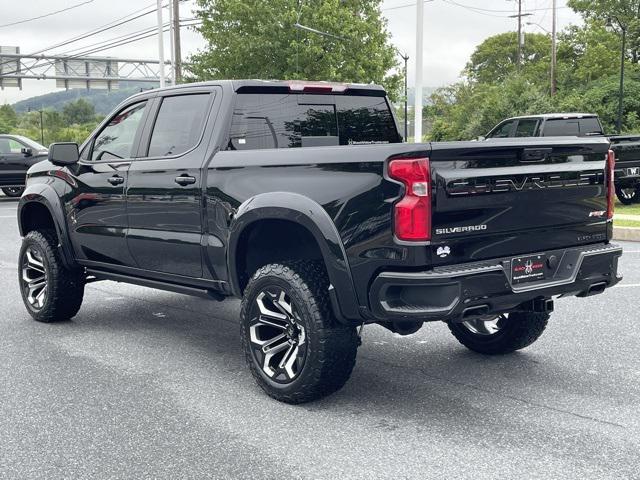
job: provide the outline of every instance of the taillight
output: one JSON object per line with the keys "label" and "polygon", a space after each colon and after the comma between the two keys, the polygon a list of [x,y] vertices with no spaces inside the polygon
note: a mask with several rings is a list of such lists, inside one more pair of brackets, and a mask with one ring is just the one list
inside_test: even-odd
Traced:
{"label": "taillight", "polygon": [[607,196],[607,219],[612,220],[614,215],[615,195],[615,154],[613,150],[609,150],[607,155],[606,168]]}
{"label": "taillight", "polygon": [[426,241],[431,239],[431,212],[430,189],[430,167],[428,158],[420,158],[416,159],[395,159],[390,162],[388,168],[388,174],[390,178],[401,182],[406,186],[403,198],[395,204],[394,215],[395,219],[395,234],[398,239],[404,241]]}

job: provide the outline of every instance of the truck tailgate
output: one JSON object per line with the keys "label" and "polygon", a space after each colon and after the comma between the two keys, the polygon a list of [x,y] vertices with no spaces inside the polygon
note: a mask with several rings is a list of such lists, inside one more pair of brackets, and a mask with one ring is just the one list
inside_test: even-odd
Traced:
{"label": "truck tailgate", "polygon": [[606,241],[610,235],[611,222],[607,222],[607,186],[605,168],[609,142],[602,138],[533,138],[480,142],[433,143],[430,157],[433,189],[432,240],[431,244],[433,265],[443,265],[536,252]]}

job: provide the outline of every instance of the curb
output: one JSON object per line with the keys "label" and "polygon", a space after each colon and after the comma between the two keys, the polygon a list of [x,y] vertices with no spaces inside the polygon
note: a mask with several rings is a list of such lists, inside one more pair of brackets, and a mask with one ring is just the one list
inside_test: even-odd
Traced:
{"label": "curb", "polygon": [[613,232],[613,239],[615,240],[632,241],[636,241],[640,242],[640,227],[614,227]]}

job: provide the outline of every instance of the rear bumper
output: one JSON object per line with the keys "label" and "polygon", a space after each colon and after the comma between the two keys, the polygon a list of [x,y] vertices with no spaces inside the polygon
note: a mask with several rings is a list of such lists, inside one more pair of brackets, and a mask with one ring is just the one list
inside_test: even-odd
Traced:
{"label": "rear bumper", "polygon": [[618,168],[615,169],[614,174],[615,183],[619,186],[624,187],[628,187],[633,186],[640,183],[640,166],[633,166],[629,165],[619,166],[617,165]]}
{"label": "rear bumper", "polygon": [[369,295],[371,310],[377,321],[408,321],[451,320],[456,321],[475,316],[519,310],[547,309],[545,300],[558,296],[587,296],[599,293],[619,282],[622,278],[617,274],[618,260],[622,253],[622,248],[613,244],[600,244],[545,252],[548,258],[555,257],[556,263],[545,267],[547,271],[546,279],[529,283],[513,284],[511,277],[511,257],[437,268],[423,272],[384,272],[378,275],[372,284]]}

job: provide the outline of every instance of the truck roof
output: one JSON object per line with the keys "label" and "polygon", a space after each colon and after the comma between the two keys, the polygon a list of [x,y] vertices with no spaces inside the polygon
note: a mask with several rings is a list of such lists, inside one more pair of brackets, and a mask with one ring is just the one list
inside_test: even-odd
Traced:
{"label": "truck roof", "polygon": [[345,83],[318,81],[296,80],[270,80],[248,79],[241,79],[239,80],[216,80],[167,86],[162,89],[154,89],[154,91],[162,90],[162,91],[175,89],[190,88],[196,86],[211,86],[215,85],[226,86],[230,86],[235,92],[242,91],[249,92],[269,89],[311,93],[344,93],[351,91],[369,92],[377,96],[387,94],[382,86],[373,84]]}
{"label": "truck roof", "polygon": [[511,117],[507,120],[521,119],[528,118],[553,119],[559,119],[582,118],[597,117],[597,114],[589,113],[584,113],[570,112],[568,113],[554,113],[542,114],[526,115]]}

